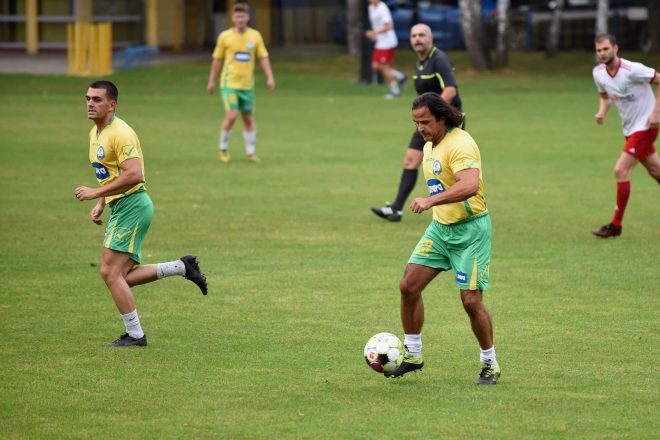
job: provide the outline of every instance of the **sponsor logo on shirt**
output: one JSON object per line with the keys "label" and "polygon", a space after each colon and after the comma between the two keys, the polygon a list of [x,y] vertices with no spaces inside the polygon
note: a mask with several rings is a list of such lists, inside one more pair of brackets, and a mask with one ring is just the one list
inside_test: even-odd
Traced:
{"label": "sponsor logo on shirt", "polygon": [[97,159],[100,160],[104,159],[105,155],[105,152],[103,146],[99,146],[96,153]]}
{"label": "sponsor logo on shirt", "polygon": [[439,193],[445,191],[444,187],[440,181],[436,179],[430,179],[426,182],[429,188],[429,193],[431,196]]}
{"label": "sponsor logo on shirt", "polygon": [[467,282],[467,274],[462,272],[456,272],[456,279],[458,282],[463,283]]}
{"label": "sponsor logo on shirt", "polygon": [[95,169],[96,178],[99,180],[104,180],[111,176],[110,175],[108,170],[103,164],[96,162],[95,162],[91,164]]}
{"label": "sponsor logo on shirt", "polygon": [[254,42],[250,41],[248,41],[247,45],[248,49],[254,49],[255,45]]}
{"label": "sponsor logo on shirt", "polygon": [[234,60],[238,62],[249,62],[250,60],[250,52],[236,52],[234,56]]}
{"label": "sponsor logo on shirt", "polygon": [[441,174],[442,170],[442,168],[441,164],[439,160],[435,160],[432,165],[432,171],[434,175],[438,175]]}

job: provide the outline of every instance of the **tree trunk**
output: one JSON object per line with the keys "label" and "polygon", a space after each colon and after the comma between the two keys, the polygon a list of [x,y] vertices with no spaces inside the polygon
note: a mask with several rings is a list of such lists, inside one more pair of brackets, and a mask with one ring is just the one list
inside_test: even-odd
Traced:
{"label": "tree trunk", "polygon": [[483,22],[482,15],[481,0],[459,0],[459,4],[461,15],[461,25],[464,41],[473,66],[476,70],[486,70],[491,68],[491,64],[490,55],[487,49]]}
{"label": "tree trunk", "polygon": [[598,0],[597,10],[596,25],[596,34],[608,33],[609,4],[609,0]]}
{"label": "tree trunk", "polygon": [[546,56],[553,57],[557,55],[561,33],[562,18],[562,14],[564,7],[565,0],[557,0],[555,8],[553,12],[548,34],[546,45]]}
{"label": "tree trunk", "polygon": [[508,13],[510,5],[510,0],[497,0],[497,57],[497,67],[506,67],[508,64],[508,55],[509,47],[508,40],[509,26]]}
{"label": "tree trunk", "polygon": [[650,43],[649,52],[660,53],[660,0],[648,0],[648,18],[647,27],[649,34]]}
{"label": "tree trunk", "polygon": [[360,55],[363,29],[362,31],[362,0],[347,0],[347,24],[346,35],[347,39],[348,53],[352,55]]}

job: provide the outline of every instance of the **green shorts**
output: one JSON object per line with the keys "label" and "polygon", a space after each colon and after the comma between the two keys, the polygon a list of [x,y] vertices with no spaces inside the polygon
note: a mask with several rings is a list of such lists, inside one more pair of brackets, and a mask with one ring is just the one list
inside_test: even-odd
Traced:
{"label": "green shorts", "polygon": [[254,109],[254,105],[255,97],[253,88],[247,90],[228,88],[222,88],[222,97],[224,104],[225,110],[233,109],[238,110],[242,113],[252,113]]}
{"label": "green shorts", "polygon": [[131,259],[140,265],[141,259],[141,247],[149,228],[153,215],[153,206],[152,201],[146,191],[139,191],[128,196],[117,199],[110,203],[111,212],[103,243],[104,247],[115,251],[129,253]]}
{"label": "green shorts", "polygon": [[444,271],[453,269],[456,283],[461,290],[484,290],[488,289],[492,228],[490,218],[487,212],[486,214],[461,222],[451,225],[445,225],[433,220],[416,247],[408,262]]}

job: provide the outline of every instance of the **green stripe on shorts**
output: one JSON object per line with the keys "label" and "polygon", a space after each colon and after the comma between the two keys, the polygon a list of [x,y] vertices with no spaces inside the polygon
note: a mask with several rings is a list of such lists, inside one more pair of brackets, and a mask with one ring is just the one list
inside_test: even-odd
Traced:
{"label": "green stripe on shorts", "polygon": [[103,246],[114,251],[129,253],[131,257],[136,263],[140,264],[141,260],[141,247],[149,228],[153,215],[153,204],[147,192],[145,191],[139,191],[128,196],[117,199],[110,203],[111,213],[105,233],[105,237],[103,242]]}

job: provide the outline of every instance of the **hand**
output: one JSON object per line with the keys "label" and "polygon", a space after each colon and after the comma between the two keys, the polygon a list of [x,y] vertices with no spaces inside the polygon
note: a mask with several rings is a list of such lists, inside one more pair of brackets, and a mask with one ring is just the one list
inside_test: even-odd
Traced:
{"label": "hand", "polygon": [[648,123],[650,129],[658,128],[660,125],[660,114],[656,113],[651,113],[651,114],[648,119],[647,123]]}
{"label": "hand", "polygon": [[96,204],[90,213],[90,216],[93,222],[98,225],[102,225],[103,223],[101,218],[100,218],[103,212],[104,208],[104,206],[99,206],[99,204]]}
{"label": "hand", "polygon": [[366,37],[372,41],[376,41],[377,37],[377,33],[375,31],[371,30],[365,32]]}
{"label": "hand", "polygon": [[597,113],[595,116],[596,122],[598,125],[602,125],[604,123],[605,115],[600,113]]}
{"label": "hand", "polygon": [[272,78],[271,78],[267,80],[267,84],[268,90],[272,92],[275,88],[275,80]]}
{"label": "hand", "polygon": [[209,82],[207,86],[207,90],[209,94],[213,94],[215,90],[215,82],[213,81],[211,82]]}
{"label": "hand", "polygon": [[79,187],[74,190],[74,194],[75,196],[79,201],[90,200],[94,199],[98,197],[96,194],[96,189],[83,186]]}
{"label": "hand", "polygon": [[415,213],[421,213],[430,208],[431,207],[431,203],[429,198],[425,197],[420,197],[413,199],[413,200],[410,205],[410,209]]}

